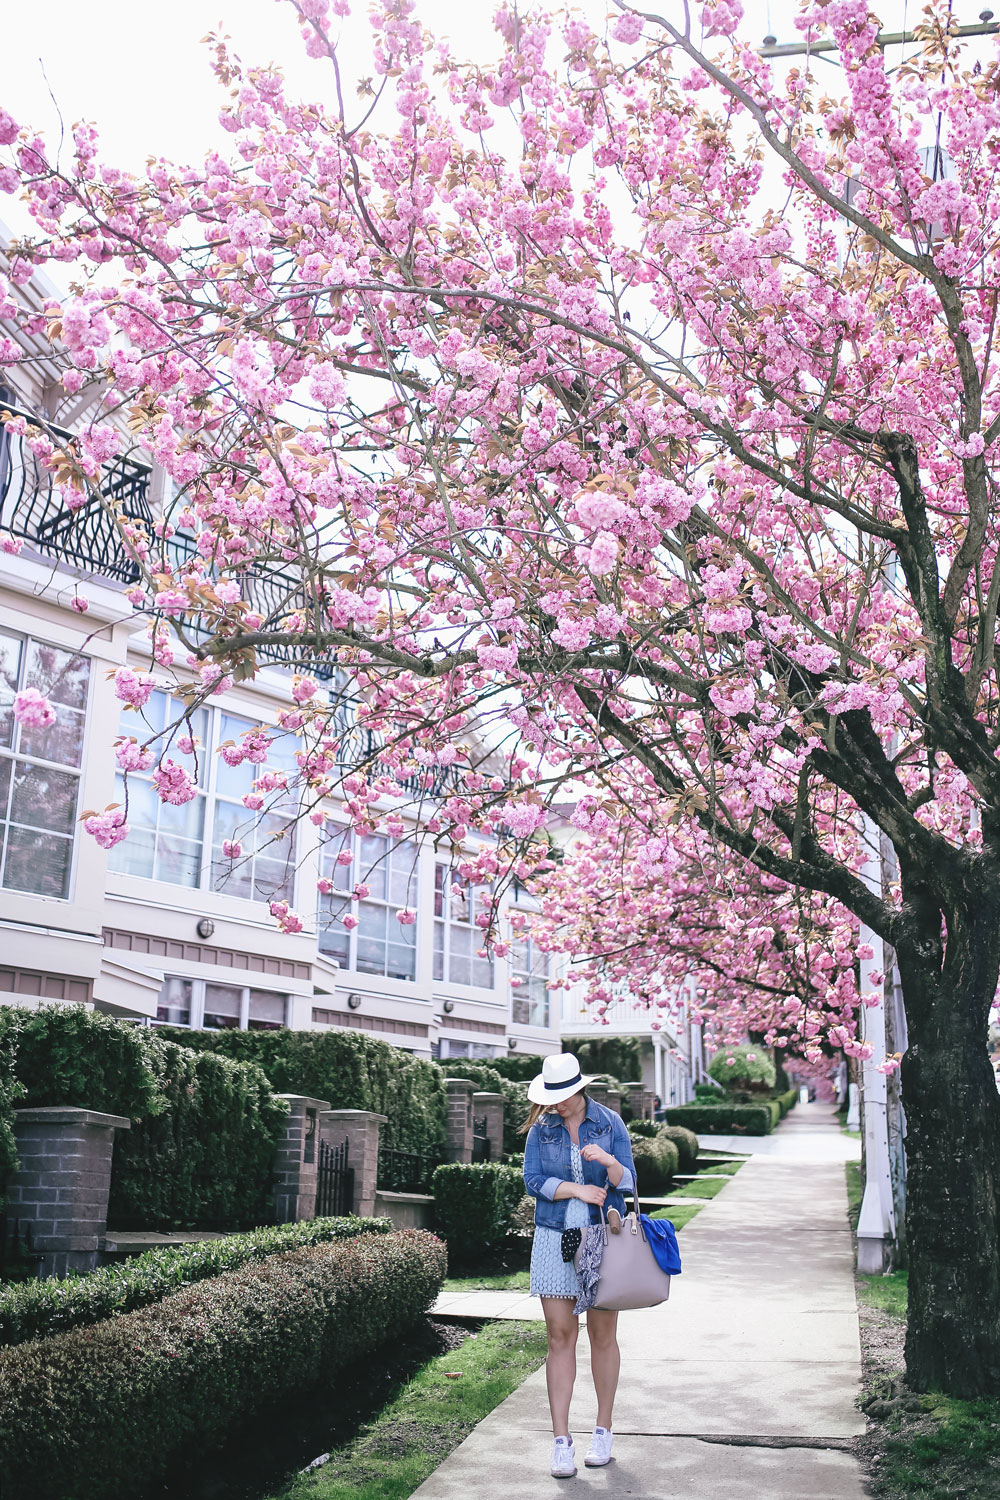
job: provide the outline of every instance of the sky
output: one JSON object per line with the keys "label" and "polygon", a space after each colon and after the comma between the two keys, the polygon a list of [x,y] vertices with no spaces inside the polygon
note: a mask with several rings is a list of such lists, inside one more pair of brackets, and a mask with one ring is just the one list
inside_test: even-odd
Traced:
{"label": "sky", "polygon": [[[134,0],[42,0],[42,4],[5,6],[0,74],[0,102],[20,122],[42,128],[53,139],[59,130],[55,100],[67,125],[83,117],[98,123],[108,158],[126,167],[140,167],[149,153],[189,162],[203,154],[206,143],[224,140],[217,118],[221,94],[209,70],[208,49],[198,43],[208,32],[222,29],[244,61],[280,61],[290,81],[315,98],[328,86],[328,65],[305,58],[291,6],[274,0],[171,0],[161,5],[137,5]],[[493,49],[492,0],[419,0],[419,13],[434,31],[449,38],[457,55],[486,57]],[[744,0],[744,34],[756,43],[770,30],[782,41],[797,39],[792,23],[798,8],[796,0]],[[917,20],[923,0],[872,0],[888,27]],[[356,0],[348,34],[357,36],[356,69],[362,75],[368,30],[366,0]],[[611,7],[610,0],[582,0],[574,7],[598,23]],[[953,0],[959,21],[974,22],[981,7],[979,0]],[[660,0],[668,14],[681,15],[680,0]]]}

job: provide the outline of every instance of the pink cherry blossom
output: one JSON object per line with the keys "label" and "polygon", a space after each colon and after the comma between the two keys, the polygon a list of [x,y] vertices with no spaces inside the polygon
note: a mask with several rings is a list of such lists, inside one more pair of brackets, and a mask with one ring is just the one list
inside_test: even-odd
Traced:
{"label": "pink cherry blossom", "polygon": [[17,693],[14,698],[13,709],[14,718],[18,723],[27,728],[45,729],[55,722],[57,717],[56,709],[47,697],[37,688],[29,687]]}

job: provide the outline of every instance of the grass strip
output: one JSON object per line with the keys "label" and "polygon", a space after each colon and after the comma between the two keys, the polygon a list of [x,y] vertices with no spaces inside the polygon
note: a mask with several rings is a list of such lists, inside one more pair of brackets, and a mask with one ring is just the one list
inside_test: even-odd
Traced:
{"label": "grass strip", "polygon": [[494,1274],[475,1274],[462,1277],[449,1277],[443,1284],[443,1292],[455,1292],[505,1290],[522,1291],[527,1292],[529,1288],[529,1271],[527,1269]]}
{"label": "grass strip", "polygon": [[699,1169],[702,1176],[711,1176],[715,1175],[727,1177],[735,1175],[744,1164],[743,1160],[735,1162],[722,1162],[712,1163]]}
{"label": "grass strip", "polygon": [[680,1231],[703,1209],[704,1203],[692,1202],[686,1204],[682,1203],[663,1208],[649,1215],[650,1219],[666,1219],[673,1223],[675,1230]]}
{"label": "grass strip", "polygon": [[405,1500],[464,1439],[472,1429],[545,1360],[546,1332],[542,1322],[506,1322],[487,1325],[457,1349],[432,1359],[379,1415],[351,1442],[333,1451],[323,1466],[299,1476],[273,1500]]}
{"label": "grass strip", "polygon": [[724,1188],[727,1184],[727,1177],[717,1175],[706,1180],[697,1180],[683,1185],[672,1192],[671,1197],[682,1197],[698,1199],[710,1199],[716,1197]]}
{"label": "grass strip", "polygon": [[858,1273],[856,1279],[858,1300],[905,1322],[907,1314],[907,1272],[902,1270],[880,1275]]}

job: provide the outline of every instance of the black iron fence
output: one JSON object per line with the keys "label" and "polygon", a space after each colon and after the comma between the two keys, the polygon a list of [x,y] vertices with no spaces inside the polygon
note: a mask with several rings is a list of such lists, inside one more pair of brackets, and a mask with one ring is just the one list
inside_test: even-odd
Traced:
{"label": "black iron fence", "polygon": [[22,1225],[17,1218],[9,1218],[6,1212],[0,1212],[0,1282],[29,1280],[36,1277],[41,1256],[34,1251],[31,1222]]}
{"label": "black iron fence", "polygon": [[483,1117],[474,1117],[473,1124],[473,1142],[472,1161],[475,1163],[491,1161],[491,1143],[487,1134],[487,1118]]}
{"label": "black iron fence", "polygon": [[431,1192],[431,1179],[440,1161],[434,1157],[381,1146],[378,1163],[378,1188],[388,1191],[426,1193]]}
{"label": "black iron fence", "polygon": [[315,1212],[317,1217],[349,1215],[353,1210],[354,1196],[354,1169],[348,1166],[348,1141],[335,1148],[320,1140],[318,1151],[316,1205]]}
{"label": "black iron fence", "polygon": [[[0,526],[49,557],[80,566],[90,572],[133,584],[140,576],[139,567],[127,549],[111,511],[115,511],[121,520],[151,536],[153,519],[148,498],[151,467],[128,457],[117,457],[103,468],[99,493],[81,493],[79,505],[72,509],[66,502],[66,492],[32,451],[25,436],[11,432],[0,422]],[[23,417],[38,426],[38,419],[0,398],[0,412]],[[58,441],[70,441],[71,433],[46,422],[44,431]]]}

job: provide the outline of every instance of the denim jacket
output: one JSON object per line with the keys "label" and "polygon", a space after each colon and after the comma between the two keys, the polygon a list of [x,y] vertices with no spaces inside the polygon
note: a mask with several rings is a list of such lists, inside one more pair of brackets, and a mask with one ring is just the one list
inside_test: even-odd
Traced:
{"label": "denim jacket", "polygon": [[[554,1194],[562,1181],[572,1180],[569,1131],[557,1113],[544,1114],[527,1135],[524,1158],[524,1179],[528,1194],[535,1198],[535,1225],[541,1227],[564,1229],[568,1199],[554,1200]],[[629,1134],[619,1115],[588,1098],[585,1117],[579,1129],[579,1142],[581,1149],[588,1144],[596,1144],[613,1156],[625,1168],[618,1188],[611,1186],[605,1166],[597,1161],[583,1160],[584,1183],[608,1189],[604,1212],[613,1207],[625,1216],[624,1192],[634,1190],[635,1170]],[[589,1210],[591,1223],[599,1223],[601,1210],[591,1203]]]}

